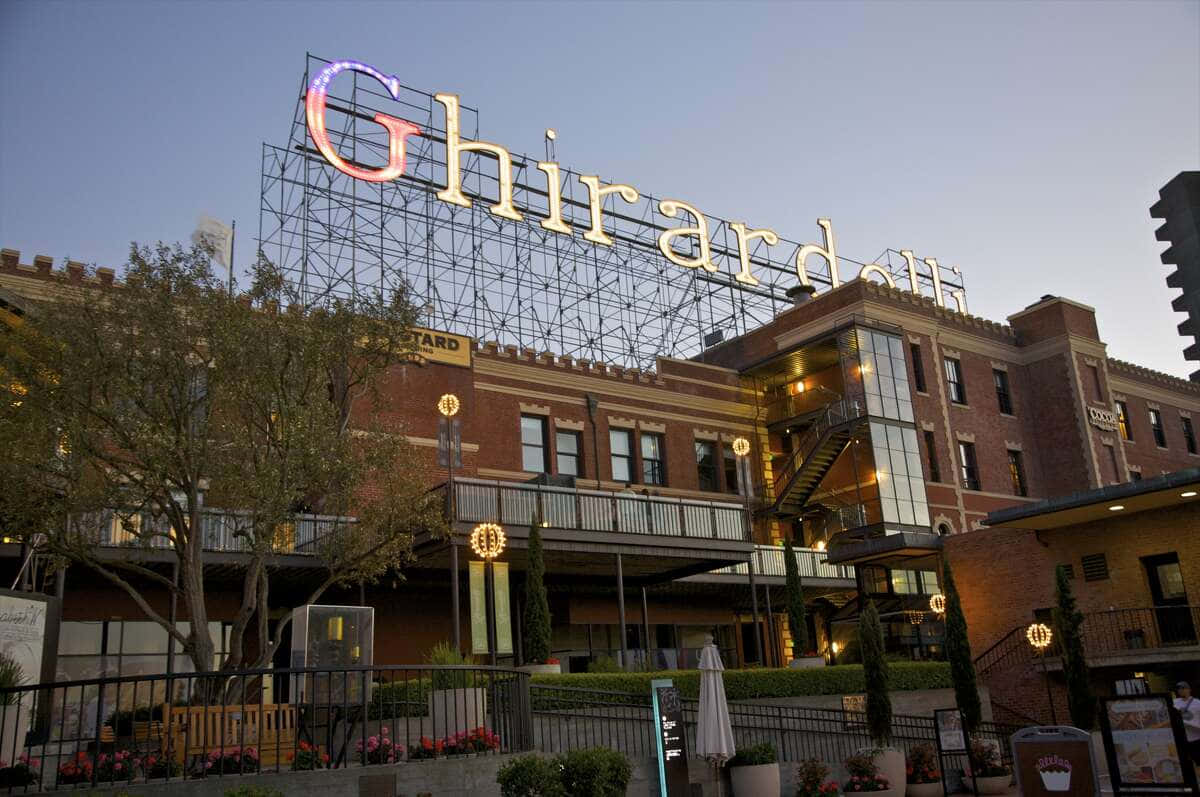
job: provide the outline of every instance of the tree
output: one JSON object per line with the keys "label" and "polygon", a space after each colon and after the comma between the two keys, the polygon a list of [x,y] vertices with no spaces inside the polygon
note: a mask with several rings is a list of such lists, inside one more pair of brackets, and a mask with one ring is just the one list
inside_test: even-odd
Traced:
{"label": "tree", "polygon": [[[323,299],[301,304],[275,267],[261,258],[254,268],[249,293],[236,297],[212,274],[207,251],[162,245],[133,248],[121,283],[108,289],[65,286],[49,300],[34,304],[7,338],[0,361],[11,395],[0,403],[0,479],[0,518],[49,557],[87,568],[126,594],[183,649],[197,672],[212,671],[215,651],[208,631],[209,599],[202,566],[210,535],[221,534],[244,551],[241,598],[231,624],[226,669],[268,666],[291,613],[268,635],[272,555],[295,546],[294,516],[301,512],[338,517],[313,540],[302,540],[324,573],[304,602],[315,603],[329,587],[370,583],[409,560],[413,532],[445,529],[440,508],[427,497],[419,459],[388,414],[380,382],[412,347],[413,308],[403,290],[389,298]],[[115,525],[133,548],[154,546],[173,553],[177,580],[134,557],[110,556],[98,545]],[[167,617],[161,595],[178,599],[190,625],[184,632]],[[257,650],[246,651],[247,631],[257,624]]]}
{"label": "tree", "polygon": [[955,692],[956,703],[963,717],[966,731],[971,734],[982,721],[982,708],[978,692],[976,674],[972,657],[965,618],[949,561],[943,562],[943,587],[945,603],[945,646]]}
{"label": "tree", "polygon": [[807,653],[809,645],[802,584],[794,551],[790,539],[784,543],[784,558],[786,581],[786,599],[788,624],[791,637],[792,657],[797,658]]}
{"label": "tree", "polygon": [[879,615],[873,600],[869,600],[860,615],[858,627],[858,634],[862,655],[863,673],[866,685],[866,708],[867,730],[874,743],[881,748],[891,740],[892,708],[889,693],[889,678],[882,631]]}
{"label": "tree", "polygon": [[551,618],[544,579],[545,570],[540,529],[540,524],[535,516],[531,521],[528,545],[528,565],[525,585],[524,632],[526,659],[532,663],[544,663],[551,653]]}
{"label": "tree", "polygon": [[1085,659],[1081,628],[1084,618],[1077,608],[1066,569],[1061,565],[1056,568],[1056,605],[1053,615],[1063,657],[1063,672],[1067,687],[1069,712],[1074,726],[1090,731],[1094,726],[1096,718],[1096,700],[1091,690],[1089,671]]}

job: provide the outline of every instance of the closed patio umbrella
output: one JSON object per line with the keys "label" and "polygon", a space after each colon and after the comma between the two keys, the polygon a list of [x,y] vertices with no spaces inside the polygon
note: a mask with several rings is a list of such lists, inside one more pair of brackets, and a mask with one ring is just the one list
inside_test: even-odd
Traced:
{"label": "closed patio umbrella", "polygon": [[[724,668],[717,648],[711,636],[707,636],[699,659],[700,683],[695,755],[713,762],[714,770],[734,755],[735,749],[722,675]],[[717,782],[720,789],[719,772]]]}

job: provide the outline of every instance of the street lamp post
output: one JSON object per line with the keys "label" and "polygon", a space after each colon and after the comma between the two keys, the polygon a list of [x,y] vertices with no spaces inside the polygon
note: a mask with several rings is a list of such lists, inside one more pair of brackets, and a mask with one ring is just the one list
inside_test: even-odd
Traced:
{"label": "street lamp post", "polygon": [[1033,648],[1039,652],[1041,660],[1052,720],[1052,724],[1057,725],[1056,713],[1048,671],[1045,659],[1046,653],[1053,639],[1052,629],[1043,624],[1035,623],[1029,626],[1026,631],[1026,638]]}
{"label": "street lamp post", "polygon": [[[739,465],[742,492],[747,531],[750,536],[750,543],[754,546],[749,484],[749,468],[745,466],[751,447],[749,440],[739,436],[732,441],[731,446]],[[755,576],[755,549],[753,549],[748,562],[748,573],[752,602],[752,614],[755,643],[761,666],[767,665],[759,618],[757,599],[757,588]]]}
{"label": "street lamp post", "polygon": [[[453,470],[456,449],[454,432],[456,422],[454,418],[460,408],[460,401],[456,395],[447,393],[441,396],[435,406],[442,417],[440,424],[444,426],[446,443],[444,449],[448,473],[447,492],[447,511],[452,529],[455,522]],[[460,624],[458,548],[451,535],[450,551],[451,564],[452,618],[452,637],[455,650],[461,652],[461,635]]]}
{"label": "street lamp post", "polygon": [[487,640],[490,666],[497,666],[496,619],[494,593],[494,578],[493,561],[505,548],[506,538],[501,526],[493,523],[481,523],[475,527],[471,534],[470,543],[475,553],[484,560],[485,609],[487,625]]}

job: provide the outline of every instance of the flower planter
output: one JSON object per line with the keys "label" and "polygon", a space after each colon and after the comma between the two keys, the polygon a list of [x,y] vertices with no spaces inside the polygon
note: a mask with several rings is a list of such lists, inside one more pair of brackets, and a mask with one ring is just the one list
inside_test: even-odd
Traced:
{"label": "flower planter", "polygon": [[561,663],[556,663],[552,664],[532,664],[524,665],[518,668],[521,671],[529,673],[530,675],[545,674],[561,674]]}
{"label": "flower planter", "polygon": [[439,689],[430,691],[428,698],[429,715],[432,720],[434,738],[440,739],[460,733],[464,733],[486,725],[487,700],[487,690],[483,688],[468,688]]}
{"label": "flower planter", "polygon": [[794,669],[803,669],[818,668],[826,666],[826,662],[824,656],[806,656],[792,659],[789,664],[789,668]]}
{"label": "flower planter", "polygon": [[730,772],[734,797],[778,797],[781,793],[781,785],[780,772],[778,763],[758,765],[731,767]]}
{"label": "flower planter", "polygon": [[977,794],[1005,794],[1008,790],[1012,781],[1012,775],[1008,774],[973,778],[965,773],[962,779],[963,786],[969,790],[974,789],[977,782],[978,789]]}
{"label": "flower planter", "polygon": [[875,793],[889,797],[902,797],[905,793],[907,770],[906,762],[904,754],[898,750],[887,748],[880,750],[863,752],[874,752],[873,761],[880,775],[887,779],[890,788],[884,791]]}
{"label": "flower planter", "polygon": [[913,784],[911,783],[907,785],[905,794],[909,797],[941,797],[944,793],[941,782],[933,782],[931,783]]}

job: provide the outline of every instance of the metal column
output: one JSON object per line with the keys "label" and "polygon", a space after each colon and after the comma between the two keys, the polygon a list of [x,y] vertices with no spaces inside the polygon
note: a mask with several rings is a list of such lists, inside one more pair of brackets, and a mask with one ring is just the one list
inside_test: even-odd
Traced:
{"label": "metal column", "polygon": [[757,591],[757,586],[755,576],[754,556],[753,553],[748,561],[749,582],[752,601],[752,617],[755,642],[758,652],[760,665],[765,667],[765,654],[760,625],[760,618],[758,610]]}
{"label": "metal column", "polygon": [[461,653],[461,640],[459,594],[460,590],[459,581],[458,546],[451,541],[450,552],[451,563],[450,567],[451,571],[452,613],[452,636],[454,649]]}
{"label": "metal column", "polygon": [[616,559],[618,590],[618,599],[619,625],[618,632],[621,655],[621,665],[622,669],[626,669],[627,663],[626,634],[625,627],[626,618],[625,611],[624,588],[622,558],[620,553],[616,553]]}
{"label": "metal column", "polygon": [[643,631],[645,643],[645,650],[644,655],[648,663],[651,647],[648,617],[648,608],[646,588],[643,586],[641,589],[642,613],[643,617]]}

